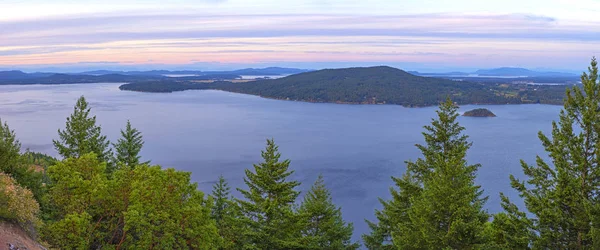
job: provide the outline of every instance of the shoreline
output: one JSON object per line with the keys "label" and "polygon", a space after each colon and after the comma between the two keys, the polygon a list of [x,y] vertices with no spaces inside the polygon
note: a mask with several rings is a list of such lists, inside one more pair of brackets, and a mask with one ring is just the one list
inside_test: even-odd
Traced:
{"label": "shoreline", "polygon": [[[407,108],[423,108],[434,107],[439,106],[434,104],[430,105],[407,105],[388,103],[380,103],[358,102],[342,102],[326,101],[304,100],[293,100],[288,98],[268,97],[270,96],[257,95],[248,93],[231,91],[218,89],[191,89],[175,91],[164,92],[154,91],[146,91],[119,89],[121,91],[126,91],[142,93],[157,94],[169,94],[177,92],[194,91],[220,91],[230,93],[248,95],[262,98],[272,100],[284,101],[297,102],[312,103],[317,104],[332,104],[355,105],[386,105],[401,106]],[[562,103],[558,104],[552,103],[505,103],[501,104],[497,103],[462,103],[458,106],[471,105],[488,105],[493,106],[516,105],[534,105],[536,104],[543,105],[562,106]]]}

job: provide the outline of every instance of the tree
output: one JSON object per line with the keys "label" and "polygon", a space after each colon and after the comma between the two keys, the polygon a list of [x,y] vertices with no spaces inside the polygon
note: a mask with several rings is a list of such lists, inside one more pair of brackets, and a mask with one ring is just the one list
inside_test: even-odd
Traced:
{"label": "tree", "polygon": [[547,163],[542,157],[537,156],[536,165],[529,165],[522,160],[521,164],[527,180],[523,182],[511,175],[511,184],[520,194],[524,199],[526,208],[533,215],[532,222],[532,232],[530,239],[533,247],[537,249],[600,249],[600,169],[600,107],[600,85],[598,81],[598,73],[597,60],[593,58],[587,74],[583,73],[581,79],[582,87],[577,86],[567,89],[564,108],[560,113],[558,122],[552,122],[551,138],[540,131],[538,135],[552,163]]}
{"label": "tree", "polygon": [[11,130],[7,123],[2,123],[0,119],[0,171],[10,174],[14,174],[20,166],[20,162],[19,160],[20,156],[21,144],[17,139],[14,130]]}
{"label": "tree", "polygon": [[205,199],[204,194],[197,190],[197,184],[190,182],[190,173],[168,169],[164,170],[158,166],[139,165],[134,169],[127,168],[117,169],[109,179],[105,169],[107,165],[91,152],[78,158],[68,158],[49,168],[49,174],[52,179],[50,195],[55,210],[43,233],[43,239],[54,247],[71,249],[214,249],[222,244],[214,222],[210,217],[212,199]]}
{"label": "tree", "polygon": [[398,190],[392,190],[392,201],[383,202],[384,210],[375,212],[381,220],[381,226],[371,222],[371,228],[376,229],[369,235],[365,236],[368,246],[391,248],[390,244],[383,241],[391,237],[393,246],[402,249],[469,249],[482,246],[486,243],[484,234],[485,224],[489,216],[482,208],[488,197],[481,197],[483,191],[475,183],[476,171],[481,166],[466,164],[466,154],[471,145],[467,140],[467,136],[463,134],[464,128],[460,126],[456,120],[458,116],[457,107],[449,100],[441,104],[437,114],[437,119],[433,119],[430,126],[425,126],[424,136],[426,145],[417,145],[424,158],[420,158],[414,162],[407,161],[407,170],[402,178],[393,178]]}
{"label": "tree", "polygon": [[383,210],[376,210],[375,213],[378,223],[366,221],[372,233],[363,235],[363,239],[366,247],[369,249],[386,250],[397,249],[393,242],[392,235],[393,232],[397,231],[398,225],[402,222],[409,221],[408,212],[412,204],[413,197],[418,197],[423,188],[415,181],[410,172],[406,172],[402,177],[403,178],[392,177],[393,180],[397,189],[391,187],[390,190],[392,197],[389,201],[379,198],[379,200],[383,207]]}
{"label": "tree", "polygon": [[124,175],[119,178],[121,183],[126,182],[131,182],[131,189],[123,216],[123,233],[118,247],[124,249],[215,249],[222,244],[214,220],[210,219],[212,199],[206,199],[203,193],[197,190],[197,184],[190,182],[191,173],[177,171],[173,169],[162,169],[158,166],[141,165],[132,170],[117,170],[116,174],[126,171],[132,171],[133,175],[131,179]]}
{"label": "tree", "polygon": [[525,212],[521,212],[516,205],[512,204],[507,197],[501,194],[502,206],[505,211],[494,215],[492,222],[488,222],[485,232],[488,241],[486,249],[530,249],[531,238],[535,236],[533,231],[531,229],[533,225],[532,220],[528,218]]}
{"label": "tree", "polygon": [[74,108],[74,112],[67,118],[65,131],[58,130],[60,140],[53,140],[54,145],[59,154],[65,158],[77,158],[89,153],[95,153],[101,161],[108,162],[110,158],[109,142],[106,137],[102,135],[100,126],[96,126],[96,116],[90,116],[91,108],[88,107],[88,103],[82,95],[78,100]]}
{"label": "tree", "polygon": [[121,130],[121,137],[116,144],[113,144],[116,152],[116,160],[121,163],[130,168],[133,168],[138,165],[143,164],[148,164],[149,162],[140,163],[141,156],[139,154],[144,144],[143,138],[140,131],[132,127],[130,122],[128,119],[125,130]]}
{"label": "tree", "polygon": [[38,172],[32,167],[20,153],[21,149],[21,144],[16,137],[14,130],[11,130],[7,123],[2,123],[0,119],[0,172],[8,174],[17,181],[19,185],[28,189],[33,193],[34,197],[39,201],[45,192],[44,183],[44,175],[43,171]]}
{"label": "tree", "polygon": [[257,249],[287,249],[301,247],[298,245],[299,231],[297,227],[298,217],[293,210],[293,205],[300,192],[293,190],[301,184],[296,181],[288,181],[287,178],[294,172],[289,170],[290,160],[279,161],[281,156],[273,140],[267,140],[267,147],[262,153],[263,162],[259,164],[254,164],[254,172],[248,169],[245,170],[246,174],[244,181],[248,187],[248,190],[237,189],[242,193],[246,200],[238,200],[243,216],[242,221],[245,227],[244,235],[249,241],[247,247]]}
{"label": "tree", "polygon": [[230,195],[230,188],[227,182],[223,176],[220,176],[218,182],[213,187],[212,195],[214,202],[211,213],[211,218],[215,220],[217,229],[223,241],[223,245],[218,249],[241,249],[243,244],[242,238],[238,235],[242,229],[239,221],[240,213],[239,208]]}
{"label": "tree", "polygon": [[342,218],[341,209],[334,205],[329,191],[325,186],[322,175],[320,175],[307,194],[305,195],[304,200],[298,211],[302,219],[302,245],[307,249],[357,249],[360,245],[351,241],[353,229],[352,223],[347,224]]}

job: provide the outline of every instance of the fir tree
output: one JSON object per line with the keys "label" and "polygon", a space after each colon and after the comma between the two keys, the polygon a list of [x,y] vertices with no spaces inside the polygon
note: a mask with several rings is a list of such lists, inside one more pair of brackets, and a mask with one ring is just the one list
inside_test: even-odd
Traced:
{"label": "fir tree", "polygon": [[[593,58],[588,73],[581,76],[582,88],[576,86],[567,90],[564,108],[560,113],[558,122],[552,122],[551,138],[540,132],[538,136],[552,161],[551,165],[538,155],[535,166],[521,161],[523,170],[528,179],[524,182],[511,175],[511,184],[520,194],[524,198],[526,207],[533,216],[531,240],[533,247],[537,249],[600,249],[600,171],[600,121],[600,85],[598,81],[598,73],[597,60]],[[506,211],[511,215],[515,212]],[[514,238],[519,235],[510,235]]]}
{"label": "fir tree", "polygon": [[302,218],[302,245],[307,249],[357,249],[360,245],[351,241],[353,229],[352,223],[347,224],[342,218],[341,209],[337,207],[333,204],[330,192],[325,186],[322,175],[317,180],[306,195],[298,211]]}
{"label": "fir tree", "polygon": [[466,154],[471,145],[467,140],[467,136],[463,134],[464,128],[460,126],[456,120],[458,116],[457,107],[448,99],[437,112],[438,117],[432,121],[431,126],[426,126],[424,134],[426,145],[417,145],[424,157],[414,162],[407,162],[407,171],[402,178],[393,178],[398,190],[392,190],[392,201],[383,202],[384,210],[376,212],[381,224],[370,223],[373,232],[365,237],[366,244],[374,249],[385,248],[391,248],[390,244],[385,242],[391,238],[393,246],[400,249],[469,249],[483,246],[485,242],[484,228],[489,215],[482,208],[487,198],[481,198],[482,192],[479,186],[475,184],[476,171],[481,166],[466,164]]}
{"label": "fir tree", "polygon": [[230,195],[230,188],[227,182],[223,176],[220,176],[218,182],[213,187],[212,195],[214,202],[211,213],[211,218],[215,220],[217,229],[219,234],[223,240],[223,245],[218,248],[220,249],[229,250],[230,249],[242,249],[243,241],[239,234],[242,229],[239,221],[240,213],[239,208]]}
{"label": "fir tree", "polygon": [[293,210],[293,205],[299,193],[295,188],[301,184],[296,181],[290,181],[286,179],[294,172],[289,170],[290,160],[279,161],[281,156],[273,140],[267,140],[267,147],[262,153],[263,162],[259,164],[254,164],[254,172],[246,168],[246,176],[244,181],[249,188],[246,190],[238,189],[246,199],[238,201],[244,217],[242,219],[245,227],[244,235],[249,241],[247,247],[257,249],[289,249],[298,247],[299,231],[297,227],[298,217]]}
{"label": "fir tree", "polygon": [[101,128],[96,125],[96,116],[90,116],[91,107],[90,109],[86,100],[82,95],[78,100],[74,108],[74,112],[67,118],[65,131],[58,130],[60,140],[53,140],[54,145],[59,154],[65,158],[78,158],[89,153],[95,153],[100,160],[106,162],[110,159],[111,153],[109,149],[109,142],[106,137],[101,134]]}
{"label": "fir tree", "polygon": [[141,156],[139,154],[144,144],[143,138],[140,131],[132,127],[130,122],[128,119],[125,130],[121,130],[121,137],[116,144],[113,144],[116,152],[116,161],[123,164],[129,168],[133,168],[138,165],[143,164],[148,164],[149,162],[140,163]]}
{"label": "fir tree", "polygon": [[363,235],[363,238],[365,245],[368,249],[385,250],[397,249],[393,242],[392,236],[392,232],[397,231],[398,226],[401,222],[409,220],[408,211],[412,203],[412,197],[418,197],[422,189],[422,187],[415,181],[410,172],[406,172],[402,178],[392,177],[393,180],[397,189],[391,187],[390,190],[392,197],[389,201],[379,198],[379,200],[383,207],[383,210],[376,210],[375,213],[378,223],[366,221],[371,231],[370,234]]}

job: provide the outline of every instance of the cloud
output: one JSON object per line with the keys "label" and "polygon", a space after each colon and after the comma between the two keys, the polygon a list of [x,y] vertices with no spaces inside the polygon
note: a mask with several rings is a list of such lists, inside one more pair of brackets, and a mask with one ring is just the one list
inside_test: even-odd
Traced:
{"label": "cloud", "polygon": [[600,23],[560,20],[552,17],[529,14],[499,14],[495,15],[447,13],[389,15],[305,14],[210,14],[192,12],[135,14],[113,12],[109,14],[82,15],[25,20],[0,21],[0,65],[23,64],[38,64],[42,62],[62,63],[103,60],[134,63],[153,62],[172,64],[183,64],[196,60],[224,62],[309,61],[430,61],[454,62],[459,59],[464,62],[479,63],[492,57],[498,60],[523,60],[531,62],[552,59],[568,62],[564,58],[577,56],[597,52],[597,39],[600,35]]}

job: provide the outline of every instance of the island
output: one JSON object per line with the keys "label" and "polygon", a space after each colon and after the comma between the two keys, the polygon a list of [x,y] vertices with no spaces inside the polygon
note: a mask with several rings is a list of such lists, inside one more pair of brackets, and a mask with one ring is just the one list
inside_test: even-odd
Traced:
{"label": "island", "polygon": [[564,96],[566,85],[554,86],[536,86],[524,84],[496,83],[485,83],[430,77],[417,76],[402,70],[385,66],[365,67],[318,70],[296,74],[276,79],[260,79],[255,81],[237,82],[224,79],[202,82],[179,78],[175,79],[164,79],[133,82],[119,86],[121,90],[145,92],[162,92],[166,93],[189,90],[216,90],[260,96],[266,98],[295,101],[326,103],[357,104],[386,104],[401,105],[407,107],[421,107],[438,105],[449,97],[459,105],[474,104],[525,104],[530,103],[561,104]]}
{"label": "island", "polygon": [[473,117],[496,117],[496,115],[494,113],[487,109],[483,108],[477,108],[479,109],[474,109],[466,112],[462,115],[464,116]]}
{"label": "island", "polygon": [[[0,85],[19,84],[68,84],[91,83],[123,83],[120,90],[160,93],[167,93],[190,90],[218,90],[260,96],[266,98],[295,101],[327,103],[354,104],[388,104],[414,107],[437,106],[449,97],[459,105],[474,104],[526,104],[533,103],[562,105],[565,97],[565,89],[569,86],[566,82],[556,85],[534,85],[529,82],[556,82],[556,77],[532,78],[466,78],[462,76],[458,78],[430,77],[407,72],[400,69],[384,66],[315,70],[308,70],[281,68],[248,69],[229,71],[168,71],[164,70],[142,71],[108,71],[104,70],[70,74],[64,73],[27,73],[19,71],[0,71]],[[278,74],[286,77],[266,79],[244,79],[244,75],[255,75],[260,73],[262,77]]]}

